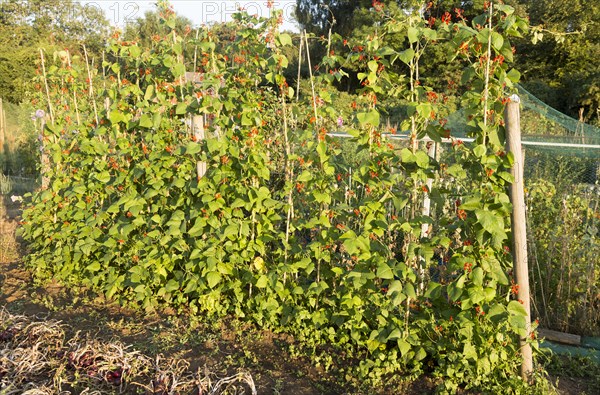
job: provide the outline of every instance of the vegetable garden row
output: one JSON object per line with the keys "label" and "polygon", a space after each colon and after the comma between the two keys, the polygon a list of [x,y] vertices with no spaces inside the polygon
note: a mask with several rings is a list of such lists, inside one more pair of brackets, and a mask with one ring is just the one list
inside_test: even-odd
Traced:
{"label": "vegetable garden row", "polygon": [[[95,68],[90,59],[63,51],[40,64],[37,106],[47,108],[43,138],[47,187],[35,193],[23,214],[22,234],[31,247],[26,261],[40,281],[51,278],[149,309],[165,304],[212,320],[232,314],[268,328],[289,333],[314,350],[313,358],[327,369],[336,364],[333,355],[345,355],[348,382],[380,383],[392,377],[410,379],[425,372],[440,380],[440,390],[452,392],[459,387],[488,391],[529,388],[519,376],[519,338],[527,335],[524,306],[515,298],[509,238],[511,205],[506,192],[513,157],[504,151],[503,107],[520,74],[509,66],[513,53],[509,39],[526,31],[527,25],[509,6],[495,5],[468,25],[457,13],[431,25],[416,12],[389,19],[369,42],[353,45],[334,35],[327,40],[353,49],[347,58],[328,52],[310,82],[310,93],[299,96],[282,75],[288,63],[283,50],[294,45],[289,34],[279,33],[277,18],[265,20],[237,13],[230,40],[219,41],[208,28],[193,34],[154,36],[149,47],[120,39],[118,32],[111,38],[102,67]],[[425,86],[418,76],[427,48],[443,40],[455,44],[447,62],[460,58],[468,64],[462,75],[462,102],[475,143],[467,145],[457,139],[443,155],[431,158],[418,139],[427,136],[436,141],[446,136],[443,94]],[[345,77],[344,64],[363,66],[361,96],[350,104],[351,118],[341,121],[333,105],[337,96],[328,88]],[[398,128],[412,134],[408,144],[393,142],[387,136],[397,131],[380,123],[378,97],[395,96],[407,106],[407,118]],[[206,139],[197,141],[189,125],[193,114],[206,118]],[[174,14],[166,2],[158,2],[164,26],[174,28]],[[354,138],[345,143],[326,136],[328,131],[341,127]],[[384,37],[396,37],[405,47],[393,48],[383,45]],[[197,161],[206,162],[206,173],[197,177]],[[422,214],[423,199],[431,199],[431,212]],[[391,71],[391,64],[402,64],[404,75]],[[191,64],[197,81],[185,81]]]}

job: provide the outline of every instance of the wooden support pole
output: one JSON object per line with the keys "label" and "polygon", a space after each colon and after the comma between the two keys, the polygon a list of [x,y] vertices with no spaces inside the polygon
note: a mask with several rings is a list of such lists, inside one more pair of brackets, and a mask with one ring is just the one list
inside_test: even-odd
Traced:
{"label": "wooden support pole", "polygon": [[299,100],[300,83],[301,79],[302,53],[302,49],[304,44],[303,39],[304,39],[303,34],[301,31],[300,36],[299,50],[298,59],[298,72],[297,77],[296,98],[297,103]]}
{"label": "wooden support pole", "polygon": [[46,190],[49,186],[50,181],[48,176],[49,162],[49,158],[47,154],[47,148],[45,142],[46,138],[45,137],[45,126],[46,122],[45,115],[40,119],[41,123],[41,139],[40,143],[41,157],[41,167],[40,171],[42,179],[41,184],[42,190]]}
{"label": "wooden support pole", "polygon": [[[520,118],[520,98],[516,95],[512,95],[504,111],[507,150],[513,154],[514,164],[511,170],[514,180],[510,188],[510,196],[513,207],[512,218],[513,253],[515,278],[518,285],[518,297],[525,307],[527,335],[531,332],[530,296],[527,251],[526,222],[526,214],[523,171],[524,167],[521,143]],[[520,338],[521,352],[523,361],[521,369],[522,378],[528,382],[531,382],[533,367],[532,349],[526,338]]]}
{"label": "wooden support pole", "polygon": [[[192,115],[192,132],[196,142],[200,142],[200,141],[205,139],[204,120],[204,115]],[[199,180],[203,177],[206,172],[207,168],[206,166],[206,162],[198,161],[197,164],[197,179]]]}
{"label": "wooden support pole", "polygon": [[[192,114],[191,119],[191,132],[193,136],[195,141],[199,143],[206,138],[205,131],[205,118],[204,114]],[[195,72],[185,72],[185,82],[195,84],[201,84],[202,78],[202,74]],[[203,177],[207,170],[206,162],[197,161],[197,179],[199,180]]]}
{"label": "wooden support pole", "polygon": [[[423,216],[426,217],[430,216],[431,208],[430,192],[433,186],[433,178],[428,178],[426,182],[427,191],[424,198],[421,211]],[[428,155],[431,159],[435,159],[436,153],[436,148],[437,144],[432,141],[427,143],[427,151]],[[429,236],[429,230],[430,224],[424,223],[421,227],[421,237],[423,238]]]}
{"label": "wooden support pole", "polygon": [[42,68],[45,87],[48,102],[48,106],[51,123],[54,124],[54,117],[52,103],[49,88],[47,79],[46,74],[44,56],[43,51],[40,47],[40,52],[41,64]]}

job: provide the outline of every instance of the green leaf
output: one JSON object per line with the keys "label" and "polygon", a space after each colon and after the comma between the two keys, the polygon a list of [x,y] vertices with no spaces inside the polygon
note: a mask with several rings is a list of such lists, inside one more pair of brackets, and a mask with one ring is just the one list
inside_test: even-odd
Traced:
{"label": "green leaf", "polygon": [[504,43],[504,39],[502,35],[496,32],[492,32],[492,45],[496,50],[500,51],[502,48]]}
{"label": "green leaf", "polygon": [[176,78],[178,78],[184,75],[185,73],[185,65],[181,63],[177,63],[172,67],[171,68],[173,75]]}
{"label": "green leaf", "polygon": [[188,143],[185,148],[185,150],[186,154],[191,155],[193,155],[201,151],[202,147],[199,143],[195,142],[188,142]]}
{"label": "green leaf", "polygon": [[268,277],[265,275],[261,275],[257,281],[256,283],[256,287],[259,288],[265,288],[268,284]]}
{"label": "green leaf", "polygon": [[400,157],[402,162],[405,163],[415,163],[416,161],[416,156],[409,149],[405,148],[403,148],[400,153]]}
{"label": "green leaf", "polygon": [[210,288],[214,288],[221,280],[222,276],[218,271],[210,271],[206,276],[207,281]]}
{"label": "green leaf", "polygon": [[149,85],[146,89],[146,91],[144,96],[144,100],[150,100],[154,95],[155,90],[155,86],[153,85]]}
{"label": "green leaf", "polygon": [[187,105],[185,102],[181,102],[177,104],[176,110],[176,114],[178,115],[182,115],[187,113]]}
{"label": "green leaf", "polygon": [[292,39],[290,35],[286,33],[280,33],[278,37],[280,45],[283,46],[291,46],[292,44]]}
{"label": "green leaf", "polygon": [[404,356],[410,351],[412,347],[411,346],[406,340],[402,339],[398,339],[397,344],[402,356]]}
{"label": "green leaf", "polygon": [[100,267],[100,263],[98,261],[94,261],[86,267],[86,270],[93,273],[99,271],[101,266]]}
{"label": "green leaf", "polygon": [[329,204],[331,201],[331,196],[329,193],[317,191],[316,190],[312,192],[313,197],[314,197],[316,202]]}
{"label": "green leaf", "polygon": [[518,334],[519,336],[523,337],[527,336],[527,328],[525,316],[517,315],[510,315],[508,321],[510,325],[514,332]]}
{"label": "green leaf", "polygon": [[379,126],[380,122],[380,115],[378,111],[376,110],[372,110],[369,112],[361,112],[357,114],[357,118],[360,124],[363,126],[371,125],[371,126],[375,127]]}
{"label": "green leaf", "polygon": [[386,263],[382,263],[378,265],[377,270],[377,277],[381,278],[382,279],[393,279],[394,277],[392,270]]}
{"label": "green leaf", "polygon": [[416,157],[416,164],[421,168],[427,168],[429,164],[430,159],[426,152],[422,151],[417,151],[415,155]]}
{"label": "green leaf", "polygon": [[410,63],[413,59],[415,55],[415,51],[411,48],[405,50],[398,53],[398,57],[401,61],[407,65],[411,64]]}
{"label": "green leaf", "polygon": [[462,293],[462,288],[459,288],[455,282],[453,282],[448,285],[448,294],[449,298],[453,301],[456,301],[461,297]]}
{"label": "green leaf", "polygon": [[407,35],[409,40],[409,43],[414,43],[417,41],[418,41],[419,34],[419,30],[414,27],[410,26],[408,29]]}
{"label": "green leaf", "polygon": [[461,209],[468,211],[472,211],[481,208],[482,204],[480,198],[476,196],[472,197],[470,197],[465,200],[460,206]]}
{"label": "green leaf", "polygon": [[307,170],[305,170],[297,177],[297,181],[300,182],[307,182],[313,179],[313,174]]}
{"label": "green leaf", "polygon": [[170,292],[170,293],[175,291],[179,289],[179,282],[174,279],[170,279],[166,284],[165,287],[166,291]]}
{"label": "green leaf", "polygon": [[517,83],[520,79],[521,73],[515,69],[513,67],[507,74],[507,78],[509,78],[513,83]]}
{"label": "green leaf", "polygon": [[425,294],[426,299],[427,298],[434,299],[438,299],[441,295],[442,289],[441,284],[431,281],[430,281],[428,285],[428,288]]}
{"label": "green leaf", "polygon": [[478,221],[487,232],[494,234],[504,233],[504,222],[503,218],[497,215],[491,211],[481,209],[474,211]]}
{"label": "green leaf", "polygon": [[161,123],[162,117],[161,113],[160,112],[156,112],[153,116],[153,128],[155,129],[159,129]]}
{"label": "green leaf", "polygon": [[139,124],[140,127],[145,128],[152,128],[153,126],[153,121],[150,115],[146,114],[143,114],[140,119]]}
{"label": "green leaf", "polygon": [[400,329],[396,328],[387,336],[386,342],[388,341],[392,341],[397,339],[401,339],[402,335]]}
{"label": "green leaf", "polygon": [[370,60],[367,65],[370,71],[374,73],[376,72],[378,68],[378,64],[377,61],[373,60]]}
{"label": "green leaf", "polygon": [[524,306],[520,302],[512,300],[513,301],[510,301],[507,307],[507,310],[511,315],[526,316],[526,310]]}
{"label": "green leaf", "polygon": [[499,316],[504,314],[506,311],[505,307],[503,305],[499,304],[494,304],[494,305],[490,307],[489,311],[487,313],[488,317],[491,318],[495,316]]}
{"label": "green leaf", "polygon": [[425,119],[431,118],[430,117],[431,113],[433,109],[432,105],[429,103],[421,103],[416,106],[416,110],[419,116]]}
{"label": "green leaf", "polygon": [[471,359],[475,361],[478,359],[476,348],[470,343],[465,343],[464,346],[463,351],[463,355],[465,359]]}
{"label": "green leaf", "polygon": [[474,153],[476,157],[481,158],[485,155],[487,150],[485,145],[481,144],[479,145],[478,145],[473,149],[473,153]]}
{"label": "green leaf", "polygon": [[491,33],[490,29],[486,27],[487,28],[482,29],[477,35],[476,38],[479,42],[483,44],[487,43],[490,38],[490,33]]}
{"label": "green leaf", "polygon": [[100,173],[95,175],[95,178],[100,182],[104,184],[108,183],[110,181],[111,177],[108,171],[104,171]]}
{"label": "green leaf", "polygon": [[121,111],[117,110],[112,110],[109,115],[109,120],[110,120],[112,124],[117,124],[120,122],[125,122],[126,119],[124,115]]}
{"label": "green leaf", "polygon": [[484,276],[483,269],[480,267],[476,267],[471,274],[473,283],[476,285],[481,286],[483,285],[483,280]]}
{"label": "green leaf", "polygon": [[229,224],[225,229],[223,233],[223,237],[226,238],[230,238],[228,239],[233,240],[237,237],[239,229],[239,226],[238,226],[234,224]]}

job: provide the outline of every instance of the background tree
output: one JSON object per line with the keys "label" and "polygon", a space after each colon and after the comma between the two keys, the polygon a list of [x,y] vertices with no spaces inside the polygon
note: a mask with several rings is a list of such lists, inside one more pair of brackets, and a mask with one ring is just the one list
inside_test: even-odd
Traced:
{"label": "background tree", "polygon": [[35,75],[36,65],[39,59],[39,48],[43,48],[50,52],[59,49],[67,48],[72,52],[81,52],[81,45],[85,44],[92,57],[100,53],[104,44],[104,38],[109,26],[108,22],[100,9],[70,0],[32,0],[28,1],[8,0],[0,4],[1,11],[0,16],[0,96],[14,103],[18,103],[23,101],[32,79]]}
{"label": "background tree", "polygon": [[[522,73],[522,84],[542,100],[562,112],[578,119],[581,108],[585,121],[600,124],[600,88],[598,84],[600,80],[600,3],[592,0],[505,0],[504,3],[513,6],[517,15],[530,18],[531,25],[539,28],[531,31],[543,34],[543,39],[534,44],[531,36],[515,39],[516,51],[515,67]],[[380,7],[386,10],[420,8],[424,16],[432,23],[439,23],[442,17],[457,19],[457,9],[468,22],[490,3],[484,0],[458,1],[454,0],[422,1],[399,1],[395,0],[369,1],[355,1],[333,0],[326,3],[315,0],[297,0],[296,16],[302,28],[317,35],[326,35],[330,27],[345,38],[364,43],[376,30],[384,13],[370,12]],[[422,77],[431,86],[442,89],[445,81],[455,79],[462,68],[460,62],[448,63],[442,43],[427,50],[439,52],[439,56],[434,56],[435,61],[422,66]],[[314,48],[315,56],[322,54],[322,48]],[[335,19],[335,24],[330,23]]]}
{"label": "background tree", "polygon": [[132,22],[128,23],[125,29],[124,36],[124,40],[138,40],[142,46],[152,47],[153,38],[157,35],[164,36],[170,33],[173,29],[179,34],[183,34],[187,31],[190,31],[191,27],[193,24],[191,20],[183,16],[177,15],[175,18],[173,28],[160,23],[161,18],[158,11],[146,11],[143,17],[137,18]]}
{"label": "background tree", "polygon": [[517,47],[517,66],[523,74],[524,85],[534,94],[555,108],[578,119],[580,109],[583,109],[583,117],[589,122],[600,124],[598,109],[600,105],[600,89],[598,85],[600,80],[600,2],[588,0],[526,0],[521,2],[525,6],[533,26],[539,26],[538,33],[543,35],[542,40],[534,44],[529,40],[522,40]]}

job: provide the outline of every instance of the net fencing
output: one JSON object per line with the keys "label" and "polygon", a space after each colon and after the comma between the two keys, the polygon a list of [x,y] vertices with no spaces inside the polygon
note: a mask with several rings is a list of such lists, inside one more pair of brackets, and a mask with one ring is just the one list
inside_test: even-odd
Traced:
{"label": "net fencing", "polygon": [[532,310],[545,328],[584,335],[599,335],[600,329],[600,128],[570,117],[550,107],[521,86],[517,88],[522,102],[521,127],[524,143],[528,233],[528,251],[533,305]]}
{"label": "net fencing", "polygon": [[0,195],[23,194],[31,191],[37,186],[39,157],[38,128],[31,119],[31,106],[23,104],[19,105],[5,101],[0,98]]}
{"label": "net fencing", "polygon": [[[525,161],[524,166],[526,191],[528,242],[528,251],[532,297],[532,313],[540,322],[541,326],[555,330],[586,335],[600,335],[600,128],[564,114],[547,105],[519,84],[518,91],[521,102],[521,129]],[[448,117],[452,136],[463,137],[466,129],[465,116],[460,110]]]}

